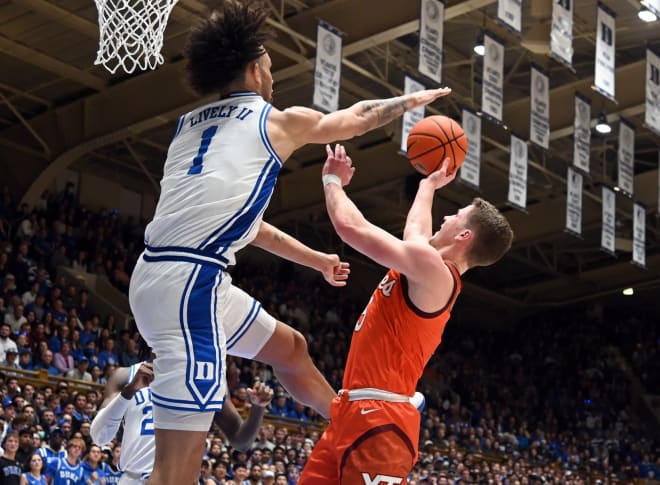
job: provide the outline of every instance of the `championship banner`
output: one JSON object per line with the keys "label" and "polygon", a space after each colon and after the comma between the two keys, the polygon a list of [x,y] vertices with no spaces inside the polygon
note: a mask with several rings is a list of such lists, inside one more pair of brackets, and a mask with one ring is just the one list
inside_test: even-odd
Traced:
{"label": "championship banner", "polygon": [[646,212],[645,207],[641,204],[635,202],[633,213],[633,263],[645,268],[646,266],[645,241],[645,232]]}
{"label": "championship banner", "polygon": [[482,104],[482,111],[487,115],[500,122],[502,121],[503,99],[503,79],[504,57],[504,45],[489,34],[485,32],[484,37],[485,54],[483,65]]}
{"label": "championship banner", "polygon": [[642,0],[641,3],[643,5],[649,10],[654,13],[657,17],[660,17],[660,0]]}
{"label": "championship banner", "polygon": [[582,205],[583,183],[583,178],[582,174],[568,166],[567,181],[566,231],[577,236],[581,236],[582,222]]}
{"label": "championship banner", "polygon": [[421,0],[420,32],[418,71],[439,84],[442,81],[443,39],[444,5],[443,0]]}
{"label": "championship banner", "polygon": [[499,20],[515,32],[519,34],[521,33],[522,14],[522,0],[498,0],[498,8],[497,15]]}
{"label": "championship banner", "polygon": [[551,32],[550,53],[554,58],[572,68],[573,42],[573,0],[558,0],[552,2],[552,15]]}
{"label": "championship banner", "polygon": [[590,172],[590,151],[591,129],[591,100],[576,93],[575,100],[574,135],[573,158],[573,163],[574,167],[587,174]]}
{"label": "championship banner", "polygon": [[660,57],[650,49],[647,49],[646,82],[646,91],[645,122],[648,127],[657,134],[660,135]]}
{"label": "championship banner", "polygon": [[[402,121],[401,151],[405,153],[407,150],[407,139],[410,131],[414,125],[424,117],[425,111],[425,106],[420,106],[411,110],[407,111],[403,114]],[[406,75],[404,81],[404,94],[409,94],[418,91],[424,90],[425,86],[410,77]]]}
{"label": "championship banner", "polygon": [[623,192],[632,197],[634,194],[634,156],[635,130],[633,126],[623,118],[620,119],[619,128],[618,165],[618,185]]}
{"label": "championship banner", "polygon": [[466,135],[468,144],[466,157],[459,171],[459,180],[474,189],[479,191],[480,177],[481,141],[481,118],[471,110],[464,108],[462,112],[462,126]]}
{"label": "championship banner", "polygon": [[531,95],[530,118],[530,141],[547,150],[549,147],[550,134],[549,101],[549,77],[537,66],[532,64],[531,68],[530,89]]}
{"label": "championship banner", "polygon": [[608,8],[603,4],[598,2],[597,30],[596,55],[595,64],[595,89],[605,96],[615,102],[615,13]]}
{"label": "championship banner", "polygon": [[342,39],[335,29],[322,21],[318,23],[317,32],[317,43],[314,82],[313,104],[322,111],[331,112],[338,110],[339,106],[339,96],[341,73],[342,47]]}
{"label": "championship banner", "polygon": [[528,149],[526,141],[512,134],[511,136],[510,159],[508,202],[514,207],[522,210],[526,210],[527,188],[528,156]]}
{"label": "championship banner", "polygon": [[615,254],[615,215],[616,205],[615,194],[613,190],[604,186],[602,188],[602,221],[601,244],[601,249],[613,255]]}

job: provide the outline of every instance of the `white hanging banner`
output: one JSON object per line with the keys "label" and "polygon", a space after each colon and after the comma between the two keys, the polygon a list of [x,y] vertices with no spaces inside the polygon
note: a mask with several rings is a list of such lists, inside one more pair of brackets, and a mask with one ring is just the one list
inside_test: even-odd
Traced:
{"label": "white hanging banner", "polygon": [[646,100],[645,113],[645,122],[648,127],[657,134],[660,135],[660,56],[650,49],[647,49],[646,82],[646,89],[645,96]]}
{"label": "white hanging banner", "polygon": [[321,21],[318,25],[317,30],[317,43],[314,82],[313,104],[322,111],[331,112],[338,110],[339,106],[339,97],[341,74],[342,46],[342,38],[333,27]]}
{"label": "white hanging banner", "polygon": [[634,194],[634,158],[635,128],[628,122],[621,117],[619,125],[618,167],[618,186],[623,192],[632,197]]}
{"label": "white hanging banner", "polygon": [[602,186],[602,220],[601,243],[601,249],[611,254],[615,255],[615,219],[616,201],[614,191],[608,187]]}
{"label": "white hanging banner", "polygon": [[589,99],[576,94],[575,99],[574,137],[573,156],[573,163],[574,167],[588,174],[590,169],[590,151],[591,129],[591,102]]}
{"label": "white hanging banner", "polygon": [[[411,129],[417,122],[424,118],[425,110],[425,106],[420,106],[404,113],[402,119],[401,151],[405,153],[407,150],[407,139]],[[419,91],[424,90],[425,86],[412,78],[406,75],[404,81],[404,94],[408,94]]]}
{"label": "white hanging banner", "polygon": [[583,182],[583,175],[571,167],[568,167],[567,180],[567,192],[566,225],[566,230],[575,235],[580,236],[582,227],[582,204]]}
{"label": "white hanging banner", "polygon": [[503,96],[503,79],[504,57],[504,45],[488,33],[484,33],[484,42],[485,52],[483,66],[482,101],[482,112],[498,121],[502,122]]}
{"label": "white hanging banner", "polygon": [[498,12],[497,10],[498,19],[514,31],[519,34],[521,33],[522,13],[522,0],[498,0]]}
{"label": "white hanging banner", "polygon": [[526,210],[527,192],[528,152],[528,149],[526,141],[512,134],[511,136],[509,181],[508,200],[509,204],[521,210]]}
{"label": "white hanging banner", "polygon": [[443,40],[444,3],[442,0],[421,0],[420,33],[418,71],[440,85],[442,78]]}
{"label": "white hanging banner", "polygon": [[549,77],[537,66],[532,64],[531,69],[530,86],[531,98],[530,121],[530,141],[545,149],[549,149],[550,131],[550,118],[549,111],[550,107],[549,100]]}
{"label": "white hanging banner", "polygon": [[649,10],[654,13],[657,17],[660,17],[660,0],[642,0],[641,3],[643,5]]}
{"label": "white hanging banner", "polygon": [[645,268],[646,266],[645,241],[645,232],[646,212],[645,207],[641,204],[635,202],[633,213],[633,263]]}
{"label": "white hanging banner", "polygon": [[557,0],[552,2],[552,16],[551,33],[550,52],[553,57],[572,68],[573,42],[573,4],[574,0]]}
{"label": "white hanging banner", "polygon": [[464,108],[462,112],[462,126],[467,138],[468,145],[466,157],[459,171],[459,180],[474,189],[479,191],[480,177],[481,141],[481,118],[471,110]]}
{"label": "white hanging banner", "polygon": [[615,97],[615,13],[600,2],[598,4],[596,50],[594,88],[609,99],[616,102]]}

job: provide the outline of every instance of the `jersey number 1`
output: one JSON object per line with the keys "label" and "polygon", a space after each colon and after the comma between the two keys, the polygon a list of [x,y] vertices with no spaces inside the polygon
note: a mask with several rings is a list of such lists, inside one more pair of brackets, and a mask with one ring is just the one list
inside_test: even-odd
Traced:
{"label": "jersey number 1", "polygon": [[202,170],[203,159],[216,132],[218,127],[215,125],[211,126],[202,132],[201,143],[197,154],[193,160],[193,164],[188,171],[188,175],[200,174]]}

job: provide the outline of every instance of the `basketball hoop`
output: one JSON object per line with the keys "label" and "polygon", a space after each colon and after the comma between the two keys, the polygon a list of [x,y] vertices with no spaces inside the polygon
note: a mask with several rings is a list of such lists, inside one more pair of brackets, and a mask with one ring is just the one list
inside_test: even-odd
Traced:
{"label": "basketball hoop", "polygon": [[179,0],[95,0],[98,12],[100,33],[98,53],[94,65],[103,65],[112,75],[121,67],[125,72],[130,74],[137,68],[143,70],[154,69],[164,61],[161,51],[163,44],[163,37],[169,16],[174,6]]}

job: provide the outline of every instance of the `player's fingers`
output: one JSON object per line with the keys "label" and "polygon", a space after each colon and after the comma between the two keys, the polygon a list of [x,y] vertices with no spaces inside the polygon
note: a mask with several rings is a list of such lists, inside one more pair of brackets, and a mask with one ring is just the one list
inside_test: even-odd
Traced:
{"label": "player's fingers", "polygon": [[335,153],[332,149],[332,148],[329,144],[325,146],[325,153],[328,157],[329,158],[334,158],[335,154]]}
{"label": "player's fingers", "polygon": [[451,159],[448,157],[444,159],[444,160],[441,167],[441,172],[446,175]]}
{"label": "player's fingers", "polygon": [[352,166],[352,160],[350,156],[346,156],[346,160],[349,167]]}

